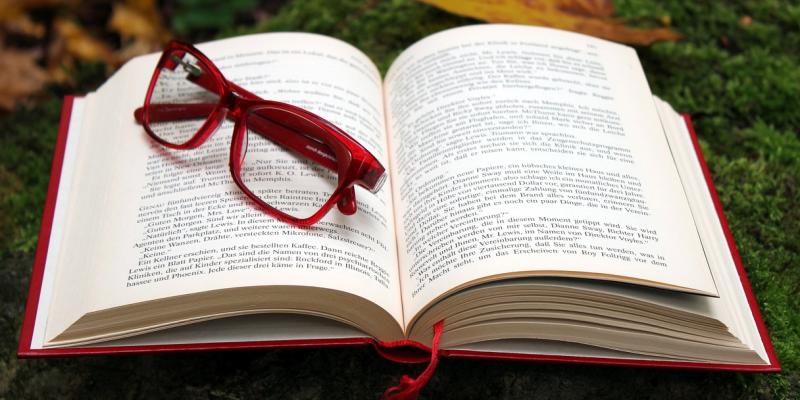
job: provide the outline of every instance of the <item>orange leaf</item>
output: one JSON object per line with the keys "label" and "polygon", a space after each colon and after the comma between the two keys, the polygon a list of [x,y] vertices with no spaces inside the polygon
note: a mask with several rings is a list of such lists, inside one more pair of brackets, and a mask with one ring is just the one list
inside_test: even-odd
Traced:
{"label": "orange leaf", "polygon": [[69,58],[73,58],[91,61],[104,61],[108,66],[116,65],[117,61],[108,45],[105,43],[93,37],[78,24],[70,20],[60,18],[55,20],[53,26],[56,37],[51,45],[50,57],[50,61],[56,63],[64,62],[65,58],[68,64],[70,62]]}
{"label": "orange leaf", "polygon": [[159,50],[163,44],[170,39],[171,35],[164,26],[160,15],[153,0],[130,0],[123,4],[114,4],[112,16],[108,24],[109,28],[119,33],[125,43],[118,54],[120,59],[125,60],[137,55]]}
{"label": "orange leaf", "polygon": [[752,24],[753,20],[751,16],[745,15],[746,16],[742,16],[739,20],[739,25],[742,27],[748,27]]}
{"label": "orange leaf", "polygon": [[41,38],[44,34],[45,30],[44,26],[33,21],[25,12],[21,4],[10,1],[0,1],[0,25],[3,31],[16,33]]}
{"label": "orange leaf", "polygon": [[610,0],[495,0],[488,1],[474,0],[420,0],[420,1],[459,15],[480,19],[485,21],[547,26],[565,30],[569,30],[628,44],[647,45],[657,41],[681,39],[681,35],[667,28],[645,29],[626,27],[624,23],[611,18],[614,12],[613,6]]}
{"label": "orange leaf", "polygon": [[609,18],[613,16],[614,12],[613,3],[609,0],[563,0],[558,7],[561,11],[568,13],[590,17],[604,17]]}
{"label": "orange leaf", "polygon": [[35,62],[39,55],[34,51],[23,51],[6,48],[0,44],[0,71],[4,71],[0,76],[0,109],[10,110],[21,100],[40,91],[43,87],[47,80],[47,73]]}

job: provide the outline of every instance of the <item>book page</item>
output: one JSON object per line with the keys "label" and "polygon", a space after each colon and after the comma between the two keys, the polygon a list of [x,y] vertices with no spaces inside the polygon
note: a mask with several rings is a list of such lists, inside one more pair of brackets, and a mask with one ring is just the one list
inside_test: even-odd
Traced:
{"label": "book page", "polygon": [[507,25],[487,25],[459,28],[432,35],[406,50],[395,62],[386,76],[384,93],[388,118],[404,307],[407,322],[434,299],[467,284],[504,277],[546,275],[611,279],[715,295],[716,290],[641,66],[633,49],[583,35],[542,28]]}
{"label": "book page", "polygon": [[[55,297],[48,327],[49,338],[84,313],[153,299],[232,287],[271,285],[302,285],[339,290],[365,298],[383,308],[402,325],[390,185],[373,194],[356,186],[357,213],[346,217],[335,206],[324,219],[309,229],[296,228],[259,211],[234,183],[228,165],[233,124],[226,120],[214,135],[198,149],[173,151],[155,143],[133,119],[133,110],[142,105],[158,54],[132,60],[89,99],[93,123],[84,137],[94,136],[104,147],[92,147],[93,139],[85,138],[77,180],[90,182],[81,186],[82,207],[75,210],[71,220],[84,221],[73,235],[67,234],[63,245],[77,250],[61,261],[62,280],[71,284]],[[362,52],[343,42],[324,36],[296,33],[254,35],[198,45],[229,80],[262,97],[305,108],[342,128],[374,154],[386,166],[388,162],[379,71]],[[267,169],[283,176],[308,172],[288,151]]]}

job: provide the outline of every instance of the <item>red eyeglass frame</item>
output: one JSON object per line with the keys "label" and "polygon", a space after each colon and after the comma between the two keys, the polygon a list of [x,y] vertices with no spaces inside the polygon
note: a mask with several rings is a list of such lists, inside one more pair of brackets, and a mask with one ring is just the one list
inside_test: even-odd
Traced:
{"label": "red eyeglass frame", "polygon": [[[284,222],[301,227],[309,227],[319,221],[336,203],[343,214],[352,216],[357,210],[354,185],[357,184],[374,193],[380,190],[386,178],[385,168],[372,154],[348,134],[325,119],[301,108],[285,103],[263,99],[226,79],[214,64],[201,52],[189,44],[172,40],[164,49],[150,82],[143,107],[135,109],[134,116],[153,140],[169,148],[181,150],[194,149],[203,144],[216,130],[227,116],[235,121],[231,145],[229,166],[235,183],[261,210]],[[331,196],[317,212],[306,218],[298,218],[273,207],[254,194],[241,180],[242,158],[241,154],[247,135],[247,117],[252,115],[260,117],[249,122],[251,130],[284,147],[289,149],[322,166],[338,173],[338,184]],[[187,53],[196,58],[206,72],[189,79],[203,88],[219,95],[218,103],[151,104],[151,99],[158,79],[163,68],[175,69],[178,65],[169,56],[176,53]],[[207,119],[197,132],[184,143],[176,144],[159,137],[150,127],[150,123],[200,117],[208,115]],[[290,113],[318,128],[300,132],[265,115],[268,108]]]}

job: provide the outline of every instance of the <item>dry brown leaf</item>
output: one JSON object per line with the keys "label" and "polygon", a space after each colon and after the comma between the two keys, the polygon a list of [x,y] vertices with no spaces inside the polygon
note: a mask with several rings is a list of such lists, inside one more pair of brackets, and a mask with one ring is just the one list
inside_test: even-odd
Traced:
{"label": "dry brown leaf", "polygon": [[73,66],[75,60],[101,61],[111,68],[117,65],[118,61],[109,46],[105,43],[93,37],[78,24],[70,20],[59,18],[54,21],[53,26],[54,35],[49,45],[47,59],[48,70],[51,71],[51,76],[54,80],[59,81],[66,76],[60,72],[65,67],[69,68]]}
{"label": "dry brown leaf", "polygon": [[566,13],[591,17],[602,17],[609,18],[613,16],[614,12],[613,4],[611,0],[564,0],[559,2],[559,9]]}
{"label": "dry brown leaf", "polygon": [[492,22],[497,22],[538,25],[573,31],[629,44],[646,45],[659,41],[680,39],[682,35],[667,28],[644,29],[627,27],[623,22],[612,19],[614,9],[610,0],[496,0],[489,1],[472,0],[419,0],[458,15],[466,16]]}
{"label": "dry brown leaf", "polygon": [[110,29],[119,33],[123,40],[124,44],[117,55],[120,60],[126,60],[134,56],[155,51],[161,48],[172,36],[164,26],[155,0],[129,0],[123,4],[115,4],[111,18],[108,24]]}
{"label": "dry brown leaf", "polygon": [[44,25],[35,22],[26,14],[21,14],[15,17],[11,17],[6,15],[0,15],[0,23],[4,31],[12,33],[20,34],[34,37],[38,39],[43,38],[45,31]]}
{"label": "dry brown leaf", "polygon": [[20,100],[38,92],[42,89],[48,78],[47,73],[38,65],[36,61],[39,56],[36,51],[23,51],[6,48],[0,43],[0,71],[4,71],[0,76],[0,109],[7,110],[11,110],[17,103]]}
{"label": "dry brown leaf", "polygon": [[8,0],[0,0],[0,26],[3,31],[8,32],[27,35],[40,38],[44,35],[45,30],[44,26],[33,21],[27,14],[23,4],[19,2]]}

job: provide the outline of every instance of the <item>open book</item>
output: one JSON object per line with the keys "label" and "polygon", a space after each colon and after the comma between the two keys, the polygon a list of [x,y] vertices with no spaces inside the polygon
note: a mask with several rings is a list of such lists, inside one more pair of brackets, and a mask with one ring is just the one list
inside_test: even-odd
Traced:
{"label": "open book", "polygon": [[[333,38],[303,33],[271,33],[227,39],[198,45],[230,80],[264,98],[298,105],[331,121],[357,139],[389,169],[389,182],[376,194],[358,193],[358,212],[350,217],[333,210],[310,230],[287,225],[255,209],[233,183],[227,166],[231,123],[227,121],[209,142],[192,151],[170,151],[154,143],[134,120],[132,111],[141,105],[158,55],[141,56],[127,63],[97,91],[71,101],[59,143],[20,355],[64,354],[176,345],[327,340],[355,338],[384,341],[408,339],[430,346],[434,323],[444,319],[441,350],[454,355],[528,354],[644,362],[674,362],[684,366],[720,365],[730,369],[777,369],[777,362],[716,204],[694,142],[683,118],[650,92],[636,53],[631,48],[578,34],[542,28],[507,25],[484,25],[453,29],[427,37],[400,54],[382,81],[376,66],[358,49]],[[301,173],[302,163],[285,162],[283,173]]]}

